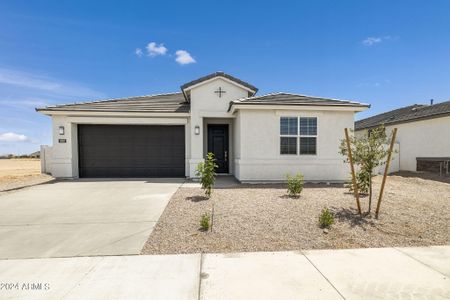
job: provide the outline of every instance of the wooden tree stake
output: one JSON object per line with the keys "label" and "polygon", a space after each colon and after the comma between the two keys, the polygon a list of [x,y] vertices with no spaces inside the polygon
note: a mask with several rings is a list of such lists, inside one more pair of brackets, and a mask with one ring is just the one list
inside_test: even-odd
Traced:
{"label": "wooden tree stake", "polygon": [[385,185],[386,180],[390,165],[393,148],[397,132],[397,128],[394,128],[393,131],[392,139],[390,145],[388,156],[384,173],[383,177],[380,191],[375,215],[376,219],[378,219],[379,212]]}
{"label": "wooden tree stake", "polygon": [[362,215],[360,202],[359,197],[359,193],[357,183],[356,176],[354,168],[352,155],[350,141],[347,128],[345,128],[346,143],[347,145],[349,162],[350,164],[352,176],[353,189],[357,205],[359,215]]}

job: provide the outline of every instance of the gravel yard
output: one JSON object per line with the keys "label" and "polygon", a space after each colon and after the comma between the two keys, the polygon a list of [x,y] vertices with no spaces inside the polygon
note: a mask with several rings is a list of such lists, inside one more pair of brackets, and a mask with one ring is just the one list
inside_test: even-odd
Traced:
{"label": "gravel yard", "polygon": [[[353,195],[347,193],[347,189],[337,185],[331,186],[315,184],[306,185],[300,198],[288,198],[284,185],[240,185],[230,188],[215,189],[211,199],[205,200],[202,189],[194,187],[182,187],[174,195],[142,250],[142,254],[159,254],[205,252],[268,251],[305,249],[344,248],[435,245],[450,244],[450,180],[444,179],[440,181],[432,180],[427,177],[419,178],[409,174],[389,176],[382,204],[379,221],[371,217],[359,218],[356,214],[356,205]],[[336,222],[326,235],[318,225],[318,217],[322,207],[328,207],[335,214]],[[201,215],[206,212],[213,215],[212,231],[207,232],[199,231],[199,222]],[[375,177],[373,211],[376,206],[376,198],[381,181],[381,176]],[[360,200],[366,210],[368,200],[366,196]]]}
{"label": "gravel yard", "polygon": [[54,178],[45,174],[41,174],[41,167],[39,159],[0,159],[0,192],[23,187],[42,183],[47,182]]}

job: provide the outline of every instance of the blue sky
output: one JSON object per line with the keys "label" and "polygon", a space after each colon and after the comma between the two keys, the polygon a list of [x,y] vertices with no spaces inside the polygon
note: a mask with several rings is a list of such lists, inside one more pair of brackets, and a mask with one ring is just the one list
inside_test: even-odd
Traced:
{"label": "blue sky", "polygon": [[251,83],[260,89],[259,94],[282,91],[367,102],[373,106],[370,110],[356,116],[361,118],[398,107],[416,103],[428,103],[432,97],[437,102],[450,100],[450,0],[420,1],[270,1],[74,1],[0,1],[0,153],[27,153],[37,150],[40,144],[51,144],[50,118],[34,112],[34,107],[51,104],[177,91],[181,84],[218,70],[224,71]]}

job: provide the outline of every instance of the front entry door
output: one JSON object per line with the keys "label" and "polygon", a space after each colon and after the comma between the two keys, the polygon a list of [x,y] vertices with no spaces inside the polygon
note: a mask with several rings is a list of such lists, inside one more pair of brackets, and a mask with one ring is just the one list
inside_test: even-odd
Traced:
{"label": "front entry door", "polygon": [[216,160],[218,167],[216,170],[217,173],[229,173],[229,146],[228,125],[208,125],[208,147],[207,151],[213,153]]}

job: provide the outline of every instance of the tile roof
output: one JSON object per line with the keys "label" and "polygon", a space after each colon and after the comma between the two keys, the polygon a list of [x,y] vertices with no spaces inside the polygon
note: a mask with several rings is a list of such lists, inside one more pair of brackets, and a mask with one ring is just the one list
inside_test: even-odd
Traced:
{"label": "tile roof", "polygon": [[248,105],[258,104],[265,105],[305,105],[312,106],[310,105],[325,106],[339,106],[362,107],[370,107],[370,105],[368,104],[345,100],[332,99],[319,97],[288,93],[280,92],[259,96],[254,96],[240,99],[230,102],[230,109],[232,105],[239,105],[243,104]]}
{"label": "tile roof", "polygon": [[435,118],[450,115],[450,100],[445,102],[439,103],[431,105],[416,104],[387,112],[380,114],[364,119],[355,122],[355,130],[360,130],[368,128],[372,128],[378,126],[382,124],[386,125],[410,122],[426,119]]}
{"label": "tile roof", "polygon": [[207,75],[187,83],[182,85],[180,90],[184,90],[192,86],[207,80],[217,77],[223,77],[235,82],[253,91],[254,91],[255,94],[258,90],[256,87],[250,84],[235,77],[230,75],[223,72],[214,72],[214,73]]}
{"label": "tile roof", "polygon": [[185,99],[181,92],[173,93],[141,96],[104,100],[89,102],[77,103],[49,106],[35,109],[38,111],[78,111],[101,112],[144,112],[167,113],[188,113],[190,110],[190,104]]}

